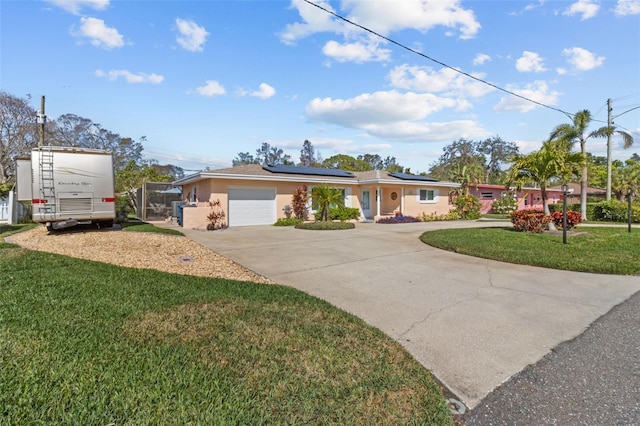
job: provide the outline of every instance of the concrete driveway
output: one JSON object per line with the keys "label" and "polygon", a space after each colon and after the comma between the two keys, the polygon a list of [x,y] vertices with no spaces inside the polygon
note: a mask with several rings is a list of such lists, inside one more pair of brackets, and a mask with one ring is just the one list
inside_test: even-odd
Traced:
{"label": "concrete driveway", "polygon": [[475,407],[484,396],[529,364],[535,363],[560,343],[580,335],[591,323],[640,289],[640,277],[587,274],[516,265],[480,259],[443,251],[423,244],[418,237],[426,230],[454,227],[506,226],[502,224],[474,222],[434,222],[390,225],[367,223],[358,224],[355,230],[339,231],[308,231],[285,227],[242,227],[213,232],[180,229],[190,238],[276,282],[293,287],[323,299],[361,318],[399,342],[470,408]]}

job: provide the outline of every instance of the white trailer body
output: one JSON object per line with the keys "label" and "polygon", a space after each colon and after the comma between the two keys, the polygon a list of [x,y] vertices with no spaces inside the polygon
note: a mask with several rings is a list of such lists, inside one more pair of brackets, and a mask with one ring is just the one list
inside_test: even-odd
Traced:
{"label": "white trailer body", "polygon": [[[115,203],[113,157],[110,152],[99,150],[79,148],[46,146],[32,149],[30,162],[31,176],[30,180],[32,211],[32,221],[46,223],[48,229],[60,229],[83,223],[93,223],[100,227],[112,226],[115,218]],[[24,174],[19,170],[27,165],[24,159],[17,163],[18,179]],[[23,183],[18,180],[18,192]]]}

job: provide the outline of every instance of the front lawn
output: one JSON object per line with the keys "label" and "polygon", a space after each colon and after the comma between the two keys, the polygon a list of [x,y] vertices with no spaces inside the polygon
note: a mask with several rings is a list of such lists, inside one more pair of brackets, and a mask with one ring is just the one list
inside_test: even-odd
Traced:
{"label": "front lawn", "polygon": [[397,343],[362,321],[318,299],[288,287],[169,274],[152,270],[132,269],[29,250],[4,242],[4,234],[0,234],[0,424],[164,425],[201,424],[453,424],[446,402],[430,374]]}
{"label": "front lawn", "polygon": [[609,274],[636,275],[640,274],[640,229],[634,228],[630,234],[625,227],[579,227],[568,234],[567,245],[563,244],[561,232],[555,235],[515,232],[512,227],[497,228],[450,229],[425,232],[420,237],[424,243],[453,252],[512,263],[537,266],[556,269]]}

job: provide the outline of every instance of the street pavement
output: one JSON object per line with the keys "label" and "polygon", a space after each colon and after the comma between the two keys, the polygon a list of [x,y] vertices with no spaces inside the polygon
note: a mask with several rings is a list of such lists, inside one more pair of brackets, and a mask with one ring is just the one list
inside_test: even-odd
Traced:
{"label": "street pavement", "polygon": [[640,293],[636,293],[627,301],[613,308],[609,313],[595,321],[583,334],[568,342],[561,344],[536,364],[529,366],[493,392],[468,414],[464,422],[464,426],[565,425],[622,425],[635,426],[640,425]]}
{"label": "street pavement", "polygon": [[[360,223],[351,231],[310,231],[274,226],[240,227],[211,232],[179,228],[186,236],[256,272],[278,283],[296,288],[323,299],[342,309],[358,316],[399,342],[466,406],[467,413],[497,388],[531,364],[537,363],[561,344],[579,336],[596,320],[640,290],[640,277],[591,274],[510,264],[451,253],[425,245],[418,238],[426,230],[455,227],[501,226],[505,223],[459,222],[432,222],[391,225]],[[637,364],[626,367],[637,369]]]}

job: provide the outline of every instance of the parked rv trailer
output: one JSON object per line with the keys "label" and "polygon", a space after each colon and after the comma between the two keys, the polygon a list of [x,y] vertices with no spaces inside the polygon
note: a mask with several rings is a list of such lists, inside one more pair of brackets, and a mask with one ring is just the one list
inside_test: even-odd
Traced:
{"label": "parked rv trailer", "polygon": [[[80,148],[44,146],[32,150],[30,159],[23,158],[16,160],[19,202],[27,197],[32,202],[32,221],[45,223],[48,229],[57,230],[81,224],[94,224],[99,227],[112,227],[115,217],[114,172],[112,154],[106,151]],[[30,173],[26,171],[28,166]]]}

